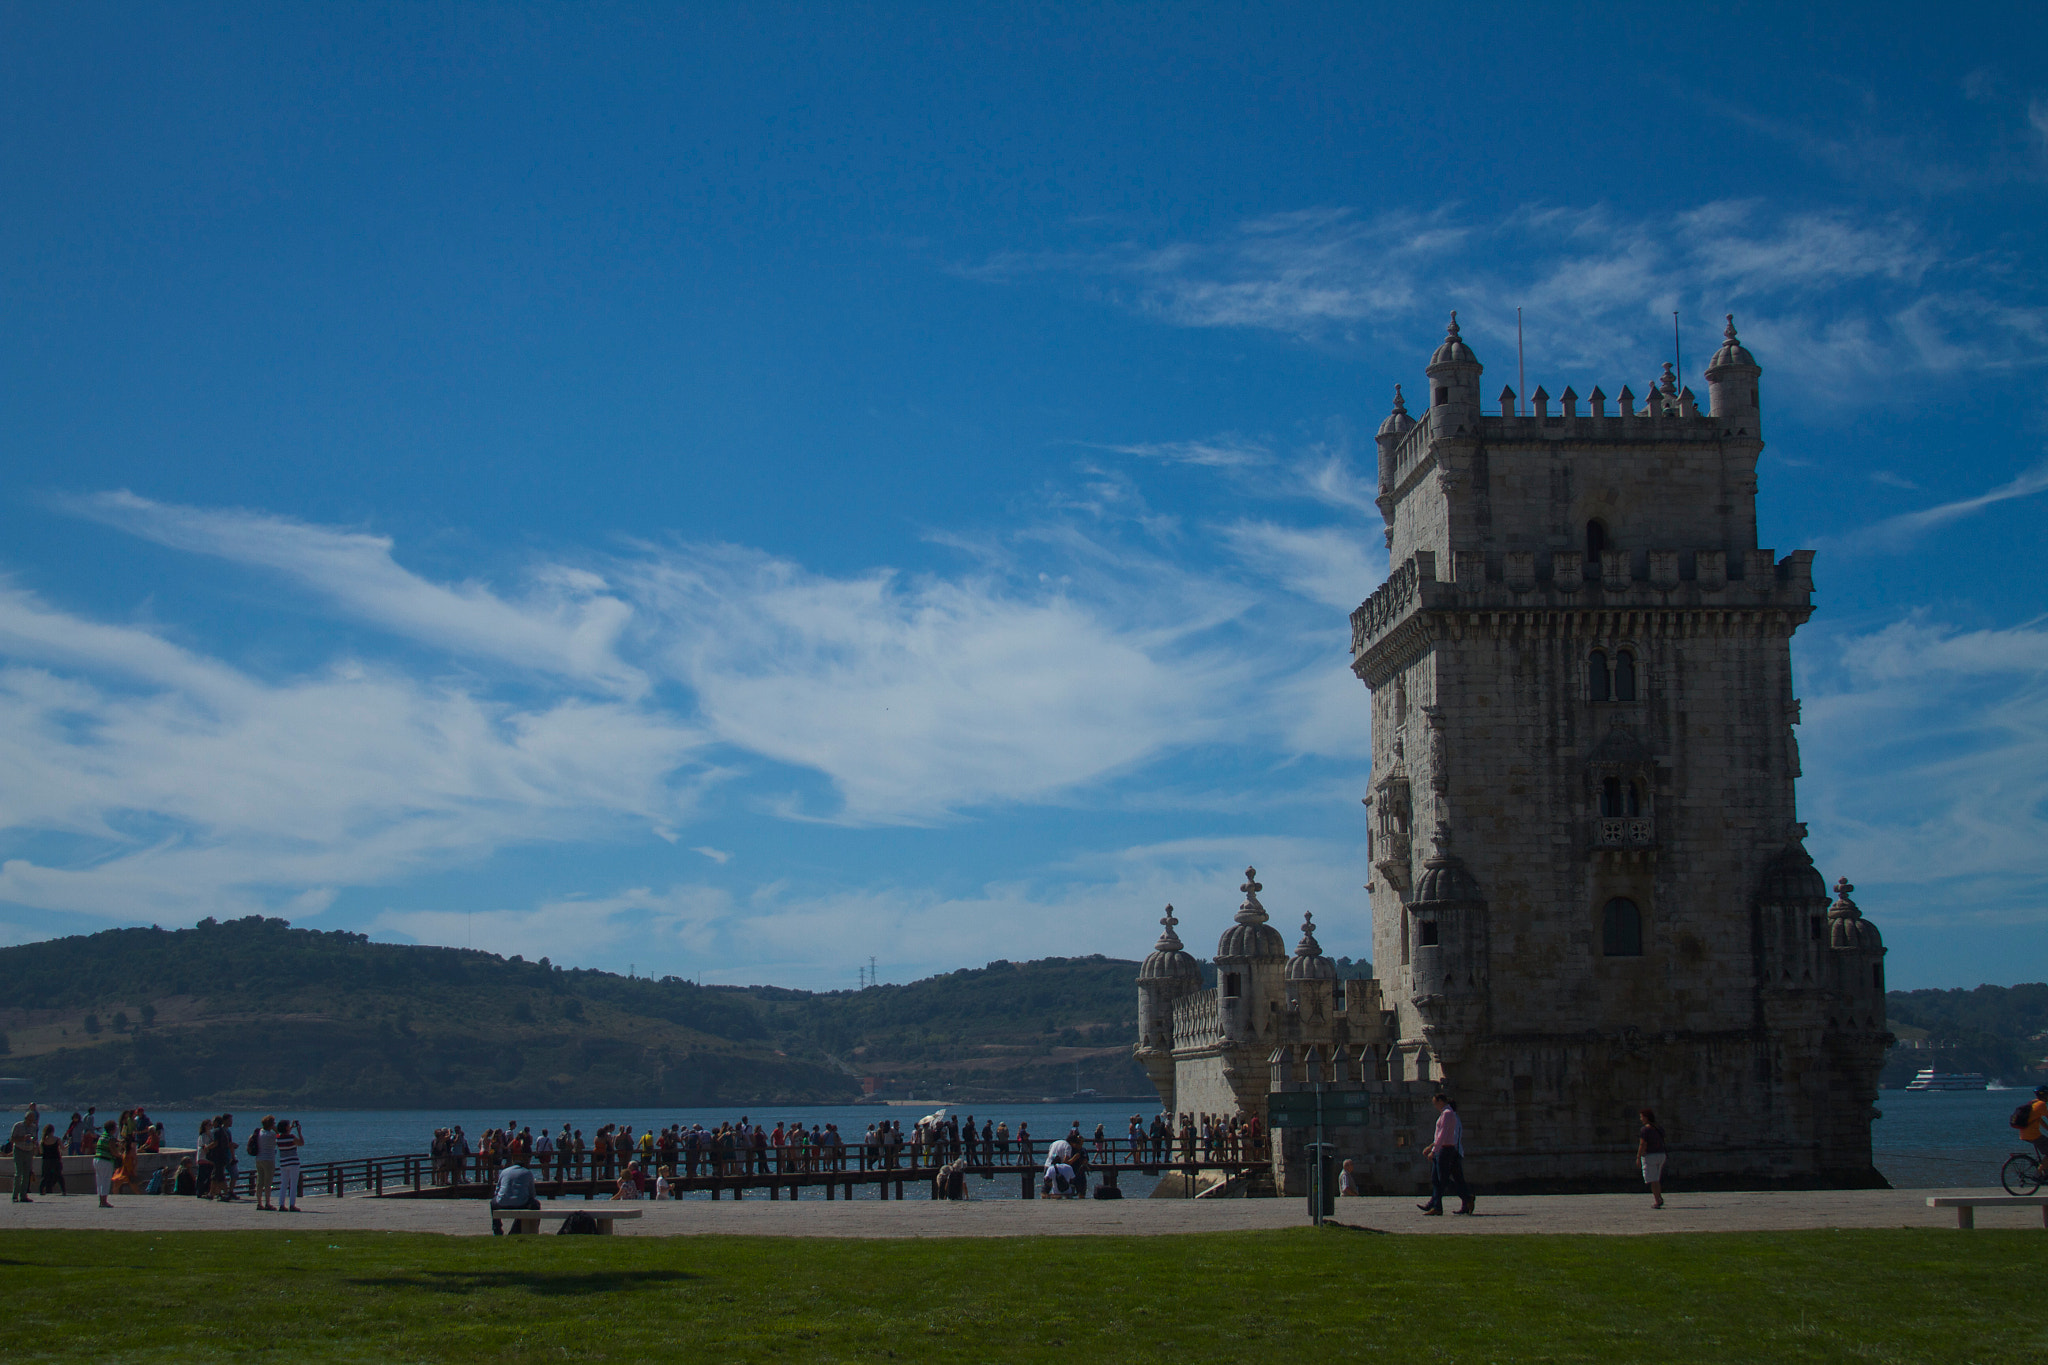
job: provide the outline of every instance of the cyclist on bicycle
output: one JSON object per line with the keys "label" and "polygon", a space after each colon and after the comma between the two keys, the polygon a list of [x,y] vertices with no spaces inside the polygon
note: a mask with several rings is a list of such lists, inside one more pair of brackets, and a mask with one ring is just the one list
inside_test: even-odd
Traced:
{"label": "cyclist on bicycle", "polygon": [[2048,1167],[2048,1139],[2043,1136],[2044,1120],[2048,1120],[2048,1084],[2034,1088],[2035,1100],[2029,1108],[2027,1125],[2020,1130],[2019,1136],[2034,1147],[2039,1162]]}

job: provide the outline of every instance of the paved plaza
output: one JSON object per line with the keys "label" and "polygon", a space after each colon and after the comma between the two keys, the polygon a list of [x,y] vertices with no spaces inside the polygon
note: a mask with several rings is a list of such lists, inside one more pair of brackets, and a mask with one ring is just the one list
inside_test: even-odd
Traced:
{"label": "paved plaza", "polygon": [[[1287,1228],[1308,1222],[1300,1199],[928,1202],[924,1201],[769,1201],[764,1198],[738,1202],[694,1200],[639,1204],[641,1219],[618,1223],[619,1235],[670,1236],[709,1234],[868,1238],[1080,1235],[1157,1235]],[[1340,1199],[1334,1222],[1366,1232],[1438,1235],[1561,1233],[1623,1235],[1665,1233],[1900,1227],[1955,1230],[1955,1213],[1926,1207],[1928,1195],[1999,1194],[1997,1190],[1921,1190],[1673,1194],[1661,1212],[1640,1195],[1482,1196],[1474,1217],[1423,1217],[1412,1198]],[[91,1196],[48,1197],[27,1205],[7,1204],[0,1231],[36,1228],[115,1228],[135,1230],[299,1229],[309,1235],[340,1229],[486,1235],[489,1227],[484,1204],[474,1200],[382,1200],[368,1197],[304,1198],[299,1215],[264,1212],[247,1203],[224,1205],[177,1197],[124,1197],[102,1211]],[[1977,1211],[1978,1228],[2043,1228],[2039,1208],[1987,1208]],[[566,1200],[549,1207],[572,1207],[582,1201]]]}

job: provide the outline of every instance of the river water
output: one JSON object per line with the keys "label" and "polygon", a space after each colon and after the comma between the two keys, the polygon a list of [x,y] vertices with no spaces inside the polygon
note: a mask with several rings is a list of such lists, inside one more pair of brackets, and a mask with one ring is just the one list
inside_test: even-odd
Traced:
{"label": "river water", "polygon": [[[2005,1119],[2027,1093],[2019,1089],[1976,1092],[1881,1092],[1878,1104],[1884,1116],[1873,1128],[1875,1163],[1896,1188],[1996,1186],[2000,1164],[2020,1145]],[[434,1128],[459,1124],[473,1137],[485,1128],[507,1122],[557,1132],[565,1121],[589,1137],[603,1123],[630,1125],[634,1131],[701,1122],[707,1129],[742,1116],[737,1108],[699,1109],[366,1111],[272,1109],[268,1112],[299,1119],[306,1132],[308,1162],[424,1152]],[[1123,1134],[1134,1111],[1149,1121],[1153,1110],[1130,1103],[1069,1103],[983,1105],[974,1110],[975,1120],[1007,1120],[1014,1136],[1021,1122],[1041,1141],[1064,1134],[1073,1120],[1091,1137],[1098,1122],[1112,1138]],[[788,1106],[748,1109],[745,1116],[772,1130],[777,1122],[835,1123],[851,1143],[872,1124],[889,1117],[908,1126],[938,1106]],[[164,1123],[172,1146],[190,1146],[202,1114],[164,1110],[151,1115]],[[1005,1177],[970,1182],[972,1198],[1018,1199],[1020,1181]],[[1468,1137],[1474,1179],[1483,1182],[1484,1135],[1475,1130]],[[1129,1198],[1148,1195],[1155,1180],[1129,1175],[1120,1181]],[[260,1112],[238,1114],[234,1132],[244,1140]],[[45,1116],[61,1125],[65,1115]],[[966,1109],[949,1110],[964,1120]]]}

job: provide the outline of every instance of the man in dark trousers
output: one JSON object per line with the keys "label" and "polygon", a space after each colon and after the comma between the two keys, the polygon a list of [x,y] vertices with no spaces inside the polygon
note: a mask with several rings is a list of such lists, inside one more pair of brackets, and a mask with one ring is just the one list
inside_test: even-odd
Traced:
{"label": "man in dark trousers", "polygon": [[1446,1189],[1454,1189],[1461,1199],[1460,1215],[1473,1213],[1474,1198],[1465,1180],[1462,1165],[1462,1123],[1454,1104],[1446,1094],[1438,1093],[1432,1099],[1439,1113],[1432,1141],[1426,1150],[1431,1166],[1432,1193],[1429,1202],[1419,1206],[1425,1215],[1439,1216],[1443,1214],[1443,1197]]}

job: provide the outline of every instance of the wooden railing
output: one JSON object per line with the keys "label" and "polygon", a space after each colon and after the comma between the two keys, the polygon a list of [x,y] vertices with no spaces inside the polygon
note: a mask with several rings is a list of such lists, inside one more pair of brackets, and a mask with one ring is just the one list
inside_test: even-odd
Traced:
{"label": "wooden railing", "polygon": [[[1026,1189],[1042,1170],[1052,1140],[990,1144],[976,1143],[971,1154],[965,1144],[886,1148],[853,1143],[845,1147],[784,1148],[736,1153],[728,1160],[704,1152],[693,1162],[679,1151],[674,1162],[676,1186],[685,1191],[733,1192],[736,1197],[746,1189],[791,1190],[809,1186],[839,1187],[873,1183],[901,1185],[929,1180],[941,1165],[964,1159],[967,1173],[990,1178],[1007,1172],[1021,1175]],[[438,1162],[424,1153],[303,1164],[299,1190],[306,1195],[486,1197],[499,1170],[476,1157]],[[1199,1141],[1190,1148],[1177,1139],[1133,1145],[1127,1140],[1084,1143],[1090,1173],[1113,1179],[1112,1173],[1200,1169],[1241,1170],[1266,1163],[1266,1143],[1237,1142],[1206,1150]],[[593,1194],[611,1191],[631,1158],[617,1156],[601,1161],[586,1152],[580,1160],[530,1164],[544,1194]],[[244,1158],[234,1179],[235,1193],[253,1198],[256,1192],[255,1162]]]}

